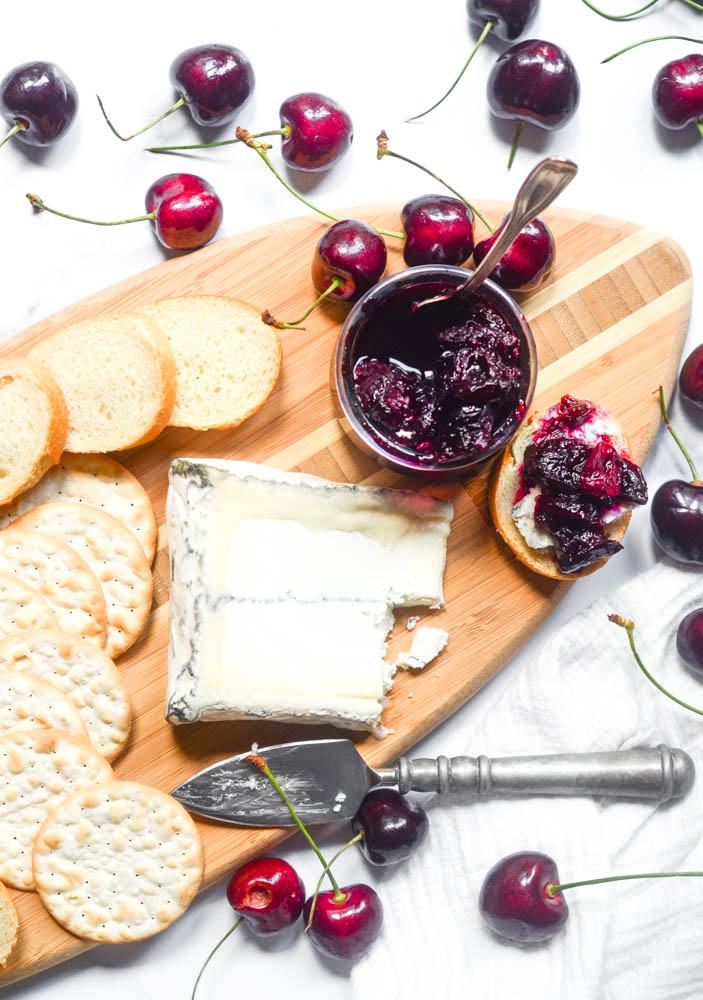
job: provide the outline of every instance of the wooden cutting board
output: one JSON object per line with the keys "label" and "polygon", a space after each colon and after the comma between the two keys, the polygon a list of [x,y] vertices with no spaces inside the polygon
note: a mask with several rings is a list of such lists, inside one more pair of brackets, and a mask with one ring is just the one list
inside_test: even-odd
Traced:
{"label": "wooden cutting board", "polygon": [[[255,722],[208,723],[173,728],[163,719],[167,658],[168,610],[168,561],[164,517],[168,464],[176,456],[246,459],[338,480],[418,488],[418,484],[381,470],[347,441],[334,413],[328,380],[331,354],[346,307],[329,302],[308,320],[306,332],[283,332],[283,373],[274,395],[256,416],[236,430],[204,433],[170,428],[149,446],[118,456],[140,479],[152,497],[159,524],[153,612],[146,633],[118,663],[132,694],[135,720],[130,746],[115,766],[118,777],[149,783],[167,791],[202,767],[252,745],[340,735],[339,730]],[[667,237],[623,221],[558,208],[546,215],[557,242],[557,264],[549,284],[522,302],[534,333],[541,367],[534,405],[544,409],[566,392],[590,398],[611,409],[625,426],[637,461],[643,461],[659,427],[656,386],[672,388],[690,315],[691,271],[683,251]],[[355,734],[363,754],[375,766],[390,762],[470,698],[527,640],[570,586],[533,575],[513,558],[492,529],[486,501],[486,471],[464,483],[434,485],[428,492],[453,501],[456,513],[450,536],[445,585],[448,607],[440,613],[421,612],[422,620],[449,629],[448,650],[420,676],[398,675],[383,720],[392,733],[383,740]],[[24,354],[32,345],[62,325],[108,311],[127,310],[160,298],[195,293],[242,297],[284,319],[298,317],[314,298],[309,275],[313,248],[326,223],[306,216],[219,241],[199,252],[171,260],[87,298],[0,344],[0,354]],[[71,957],[91,946],[67,933],[46,914],[35,894],[14,892],[21,923],[19,943],[0,981],[2,986]],[[285,835],[279,831],[240,830],[198,819],[206,855],[205,886],[257,854],[268,851]],[[399,206],[379,205],[353,208],[348,214],[384,228],[399,229]],[[398,619],[389,655],[409,645],[405,613]],[[404,267],[398,241],[389,239],[389,271]],[[487,202],[480,207],[493,219],[501,219],[507,205]]]}

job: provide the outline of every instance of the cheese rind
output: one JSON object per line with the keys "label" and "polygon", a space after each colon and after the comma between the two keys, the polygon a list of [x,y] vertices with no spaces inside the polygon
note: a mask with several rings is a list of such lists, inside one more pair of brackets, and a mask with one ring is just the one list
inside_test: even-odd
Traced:
{"label": "cheese rind", "polygon": [[299,722],[330,722],[350,728],[379,729],[383,704],[395,670],[383,660],[387,635],[393,624],[393,607],[443,604],[442,577],[452,506],[421,494],[340,484],[247,463],[178,459],[171,466],[167,519],[171,561],[171,621],[166,715],[170,722],[256,717]]}

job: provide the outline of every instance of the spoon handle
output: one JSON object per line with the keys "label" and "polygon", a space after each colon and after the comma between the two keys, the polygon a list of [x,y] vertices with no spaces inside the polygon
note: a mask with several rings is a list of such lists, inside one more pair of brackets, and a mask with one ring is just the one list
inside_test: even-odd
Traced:
{"label": "spoon handle", "polygon": [[528,175],[519,190],[507,221],[485,257],[463,285],[459,286],[454,295],[468,296],[482,284],[525,226],[556,199],[559,194],[571,181],[577,173],[578,167],[573,161],[559,157],[549,157],[538,163]]}
{"label": "spoon handle", "polygon": [[574,796],[607,796],[648,799],[662,802],[685,795],[692,786],[695,776],[693,760],[682,750],[661,745],[657,747],[623,751],[498,758],[493,759],[483,756],[409,760],[403,757],[392,767],[377,772],[382,784],[396,784],[402,793],[412,790],[443,793],[454,792],[470,792],[477,798],[520,794]]}

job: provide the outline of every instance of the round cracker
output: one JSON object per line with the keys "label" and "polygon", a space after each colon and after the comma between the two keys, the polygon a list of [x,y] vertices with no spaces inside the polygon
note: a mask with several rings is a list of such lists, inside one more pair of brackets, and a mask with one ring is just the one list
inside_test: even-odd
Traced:
{"label": "round cracker", "polygon": [[0,880],[18,889],[31,890],[35,889],[32,871],[32,845],[50,807],[81,786],[111,781],[113,777],[112,767],[91,747],[55,730],[27,730],[0,737]]}
{"label": "round cracker", "polygon": [[156,519],[148,496],[138,479],[118,462],[104,455],[64,453],[58,465],[51,468],[37,484],[7,505],[0,507],[0,530],[30,510],[42,504],[56,501],[82,503],[99,509],[117,519],[137,537],[149,563],[153,561],[157,537]]}
{"label": "round cracker", "polygon": [[19,921],[17,913],[11,898],[5,886],[0,882],[0,968],[6,967],[8,958],[16,943],[19,929]]}
{"label": "round cracker", "polygon": [[0,670],[0,736],[21,730],[44,728],[62,731],[88,743],[88,734],[79,711],[73,702],[55,686],[47,681],[28,673],[11,670]]}
{"label": "round cracker", "polygon": [[59,629],[56,617],[47,603],[38,592],[17,577],[0,571],[0,635],[4,636],[22,630],[34,628],[49,629]]}
{"label": "round cracker", "polygon": [[52,536],[17,528],[13,526],[0,532],[0,572],[11,573],[39,592],[56,616],[61,631],[88,639],[102,647],[105,643],[107,628],[105,601],[99,581],[83,559],[70,547]]}
{"label": "round cracker", "polygon": [[31,629],[0,638],[0,671],[9,670],[29,673],[51,683],[64,694],[68,696],[79,711],[92,745],[107,761],[113,761],[125,747],[130,731],[132,714],[129,693],[121,674],[107,654],[88,641],[67,635],[55,630]]}
{"label": "round cracker", "polygon": [[114,782],[97,787],[80,789],[53,806],[35,839],[32,863],[36,888],[49,914],[73,934],[99,942],[139,941],[161,931],[181,916],[197,893],[203,873],[203,854],[198,832],[190,816],[176,800],[153,788],[131,782]]}
{"label": "round cracker", "polygon": [[115,658],[128,649],[142,632],[151,609],[152,593],[152,574],[142,548],[132,533],[113,517],[93,507],[68,503],[55,502],[36,507],[18,519],[10,530],[31,529],[50,535],[67,544],[82,557],[98,579],[104,593],[107,615],[107,635],[105,650],[108,656]]}

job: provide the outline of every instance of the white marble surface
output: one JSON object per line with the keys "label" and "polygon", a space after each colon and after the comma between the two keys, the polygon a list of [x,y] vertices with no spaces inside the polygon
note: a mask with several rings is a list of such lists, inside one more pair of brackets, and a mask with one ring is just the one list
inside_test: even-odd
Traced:
{"label": "white marble surface", "polygon": [[[170,60],[184,48],[210,40],[238,44],[250,57],[258,74],[255,98],[242,114],[241,124],[257,130],[278,126],[277,109],[283,97],[306,88],[327,92],[349,108],[357,129],[352,153],[340,166],[310,186],[313,197],[330,207],[412,197],[432,189],[414,169],[393,161],[376,162],[374,136],[384,126],[397,150],[424,160],[471,197],[510,197],[520,176],[546,151],[567,154],[579,163],[581,172],[563,200],[564,204],[632,219],[670,233],[687,249],[695,274],[703,263],[700,241],[700,176],[703,147],[695,126],[682,133],[664,132],[653,120],[649,90],[656,70],[667,60],[696,48],[689,43],[666,42],[641,49],[610,65],[600,67],[599,59],[632,40],[672,32],[701,35],[701,16],[678,0],[662,0],[655,14],[635,24],[607,23],[576,0],[546,0],[533,34],[563,44],[577,65],[582,81],[582,103],[576,118],[564,131],[549,135],[526,129],[512,175],[505,171],[511,127],[490,119],[483,84],[498,48],[487,42],[454,96],[424,124],[405,125],[403,119],[430,103],[462,63],[472,42],[462,0],[356,0],[356,4],[334,5],[321,0],[197,6],[184,0],[123,1],[104,9],[80,0],[71,4],[35,0],[30,8],[15,4],[3,9],[0,72],[31,58],[51,58],[66,69],[79,87],[82,103],[74,131],[54,149],[41,154],[11,143],[0,151],[3,240],[1,337],[83,296],[165,259],[147,223],[106,230],[33,214],[23,194],[31,190],[58,208],[106,220],[140,213],[146,188],[157,177],[186,163],[143,153],[141,140],[122,146],[102,123],[93,94],[99,91],[118,126],[130,130],[165,108],[172,99],[167,77]],[[173,928],[154,940],[131,946],[105,947],[7,990],[22,1000],[92,1000],[96,997],[185,998],[201,960],[232,919],[220,885],[203,894]],[[343,1000],[349,996],[348,970],[322,961],[302,937],[262,944],[240,929],[213,964],[201,994],[209,1000],[248,996]],[[417,748],[419,754],[451,753],[465,747],[470,734],[509,676],[525,667],[551,630],[591,599],[651,565],[656,558],[646,513],[634,516],[625,551],[597,575],[579,582],[547,623],[497,679]],[[191,164],[215,185],[226,205],[222,236],[298,213],[297,203],[273,181],[257,158],[240,147],[206,153]],[[650,487],[685,471],[670,442],[660,437],[646,466]],[[151,140],[197,142],[198,131],[182,111],[153,131]],[[313,855],[292,841],[282,849],[312,887],[319,873]],[[341,879],[375,881],[359,856],[349,853],[338,865]],[[696,425],[675,406],[676,416],[697,458],[703,462],[703,444]],[[695,303],[689,345],[697,344],[700,312]],[[629,10],[627,0],[610,0],[610,8]],[[387,983],[382,995],[394,996]]]}

